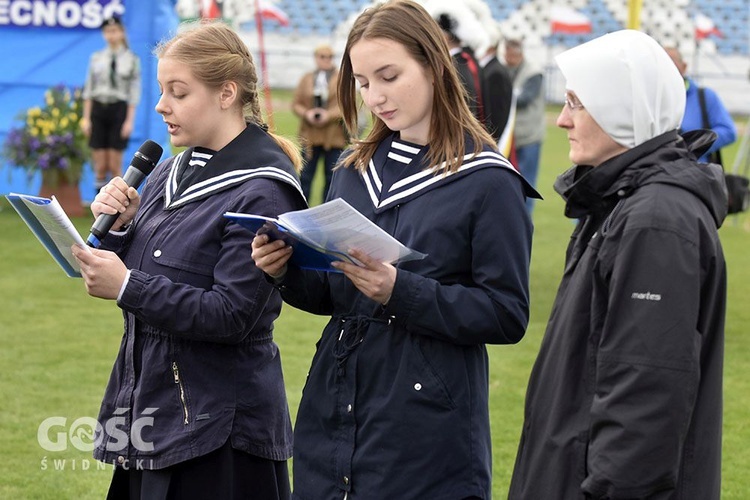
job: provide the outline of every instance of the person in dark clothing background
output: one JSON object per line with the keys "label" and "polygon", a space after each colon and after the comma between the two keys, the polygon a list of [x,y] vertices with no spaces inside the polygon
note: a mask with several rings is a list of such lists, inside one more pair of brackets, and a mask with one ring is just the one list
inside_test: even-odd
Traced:
{"label": "person in dark clothing background", "polygon": [[513,87],[511,78],[507,70],[500,62],[496,56],[499,41],[495,41],[479,62],[482,69],[485,119],[488,130],[495,139],[499,141],[507,126],[513,99]]}
{"label": "person in dark clothing background", "polygon": [[543,341],[528,383],[522,433],[509,493],[510,500],[563,499],[686,499],[719,500],[721,488],[722,382],[726,296],[726,267],[718,231],[728,211],[722,169],[716,164],[699,164],[696,160],[716,138],[712,131],[678,134],[685,107],[684,81],[663,48],[647,34],[624,29],[595,39],[555,57],[566,82],[565,104],[556,123],[567,132],[573,166],[555,181],[555,189],[565,199],[565,216],[578,220],[566,253],[564,272]]}
{"label": "person in dark clothing background", "polygon": [[[481,69],[482,80],[481,87],[484,119],[488,130],[493,137],[500,143],[509,120],[513,98],[513,81],[509,71],[498,59],[498,49],[501,39],[501,33],[499,25],[493,18],[489,6],[483,0],[463,0],[478,20],[487,37],[487,48],[478,47],[477,56],[478,62]],[[500,152],[513,162],[509,149],[500,145]]]}
{"label": "person in dark clothing background", "polygon": [[474,47],[486,47],[489,38],[471,10],[465,4],[451,0],[435,0],[428,3],[426,7],[441,28],[456,70],[467,93],[468,104],[473,114],[480,122],[485,123],[485,116],[483,100],[484,96],[482,71],[474,51]]}

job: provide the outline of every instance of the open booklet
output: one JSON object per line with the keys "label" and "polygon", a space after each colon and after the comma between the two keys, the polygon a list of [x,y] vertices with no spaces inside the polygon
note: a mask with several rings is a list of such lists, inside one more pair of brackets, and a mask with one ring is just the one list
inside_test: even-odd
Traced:
{"label": "open booklet", "polygon": [[10,203],[38,239],[69,277],[81,277],[80,268],[72,254],[71,248],[74,244],[90,250],[54,196],[47,198],[21,194],[11,193],[6,196]]}
{"label": "open booklet", "polygon": [[307,209],[280,214],[277,219],[266,217],[260,215],[226,212],[224,216],[235,221],[255,234],[268,234],[271,240],[282,239],[294,249],[289,262],[301,268],[329,271],[337,271],[330,264],[335,260],[361,264],[349,255],[350,250],[357,249],[382,262],[393,263],[421,259],[427,255],[408,248],[364,216],[340,197],[323,204]]}

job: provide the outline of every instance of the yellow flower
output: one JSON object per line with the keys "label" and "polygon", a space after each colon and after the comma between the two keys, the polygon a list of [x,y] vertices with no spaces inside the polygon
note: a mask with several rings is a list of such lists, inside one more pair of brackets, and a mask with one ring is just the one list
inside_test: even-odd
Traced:
{"label": "yellow flower", "polygon": [[[79,126],[81,114],[80,89],[68,89],[60,85],[47,90],[44,94],[44,105],[31,107],[18,117],[22,127],[13,129],[12,140],[6,140],[2,145],[2,150],[12,161],[14,165],[24,168],[29,174],[34,174],[46,166],[57,169],[62,157],[71,165],[59,174],[76,181],[80,178],[81,169],[88,155],[87,140]],[[63,135],[72,136],[72,143],[60,140]],[[22,146],[18,141],[18,137],[22,138]]]}

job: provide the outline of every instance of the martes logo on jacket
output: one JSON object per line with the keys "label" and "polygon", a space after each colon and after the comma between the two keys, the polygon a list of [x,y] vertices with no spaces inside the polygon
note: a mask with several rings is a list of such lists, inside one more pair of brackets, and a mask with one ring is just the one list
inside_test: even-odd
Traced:
{"label": "martes logo on jacket", "polygon": [[631,295],[631,299],[637,300],[654,301],[660,301],[662,297],[661,294],[654,294],[650,292],[633,292]]}

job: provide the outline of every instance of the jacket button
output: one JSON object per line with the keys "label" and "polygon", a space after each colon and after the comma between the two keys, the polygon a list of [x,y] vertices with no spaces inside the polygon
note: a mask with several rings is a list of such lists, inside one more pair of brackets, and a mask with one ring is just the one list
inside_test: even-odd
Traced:
{"label": "jacket button", "polygon": [[117,461],[119,464],[123,464],[125,461],[125,457],[123,456],[119,456],[117,457]]}
{"label": "jacket button", "polygon": [[351,404],[347,405],[347,412],[350,413],[352,412],[352,408],[353,408]]}
{"label": "jacket button", "polygon": [[422,389],[422,385],[421,383],[417,383],[414,385],[414,389],[418,391],[420,391]]}
{"label": "jacket button", "polygon": [[347,485],[349,484],[349,480],[348,476],[344,476],[343,479],[344,484]]}
{"label": "jacket button", "polygon": [[153,256],[157,258],[161,256],[162,255],[162,251],[157,249],[153,252]]}

